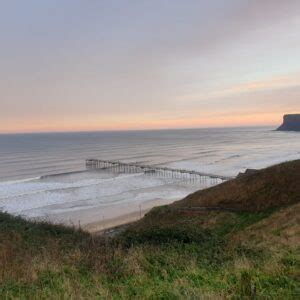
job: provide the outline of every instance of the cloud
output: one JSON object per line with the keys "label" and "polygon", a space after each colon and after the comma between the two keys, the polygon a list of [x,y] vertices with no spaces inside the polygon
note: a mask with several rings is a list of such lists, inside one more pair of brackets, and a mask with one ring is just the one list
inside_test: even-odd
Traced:
{"label": "cloud", "polygon": [[284,90],[296,87],[300,87],[300,72],[296,72],[296,73],[285,75],[273,77],[265,80],[257,81],[259,80],[245,82],[231,86],[227,87],[228,88],[218,90],[214,90],[208,93],[204,94],[200,93],[201,94],[192,94],[183,96],[183,100],[201,100],[214,99],[227,98],[233,96],[242,96],[248,94],[259,92],[266,92],[271,91],[275,93],[279,90]]}
{"label": "cloud", "polygon": [[[291,89],[299,84],[297,78],[300,65],[295,54],[300,48],[297,38],[300,26],[292,27],[295,18],[300,14],[300,1],[286,1],[272,0],[182,1],[47,1],[28,1],[22,4],[11,1],[7,4],[1,4],[0,21],[0,30],[2,46],[0,57],[1,68],[0,129],[29,130],[63,128],[86,128],[84,124],[88,124],[92,128],[99,128],[147,126],[171,126],[172,118],[174,126],[184,124],[184,118],[195,118],[195,108],[212,119],[222,110],[227,112],[229,108],[240,107],[240,111],[252,107],[247,101],[265,101],[260,96],[269,92],[274,98],[285,89]],[[290,100],[285,99],[288,109]],[[249,100],[240,100],[240,95]]]}

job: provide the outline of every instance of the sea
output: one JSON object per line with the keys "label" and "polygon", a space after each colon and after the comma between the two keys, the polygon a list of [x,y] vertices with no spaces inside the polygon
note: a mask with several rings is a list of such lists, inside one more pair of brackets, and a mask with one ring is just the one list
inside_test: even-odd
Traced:
{"label": "sea", "polygon": [[161,204],[169,203],[182,198],[195,191],[214,185],[214,181],[193,181],[177,178],[165,178],[157,176],[147,176],[143,173],[128,174],[113,172],[109,170],[86,170],[85,160],[89,158],[127,162],[189,170],[233,177],[249,168],[258,169],[289,160],[300,159],[300,133],[275,131],[273,127],[243,127],[239,128],[222,128],[132,131],[45,133],[23,134],[0,134],[0,210],[27,218],[42,219],[57,223],[87,225],[101,220],[117,218],[124,214]]}

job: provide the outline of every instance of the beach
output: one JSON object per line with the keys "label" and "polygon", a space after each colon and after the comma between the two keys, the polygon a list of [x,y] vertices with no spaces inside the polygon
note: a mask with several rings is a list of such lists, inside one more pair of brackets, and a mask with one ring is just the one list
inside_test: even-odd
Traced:
{"label": "beach", "polygon": [[204,186],[199,182],[189,182],[178,179],[153,177],[141,173],[129,174],[119,174],[113,173],[108,170],[99,170],[41,178],[30,181],[5,183],[0,184],[0,206],[5,211],[30,219],[48,221],[53,223],[85,228],[90,231],[95,231],[137,220],[147,211],[153,207],[171,203]]}
{"label": "beach", "polygon": [[100,234],[108,229],[112,229],[116,228],[117,229],[121,226],[129,224],[139,220],[144,217],[145,214],[150,211],[153,207],[170,204],[179,199],[155,199],[145,202],[141,205],[139,210],[135,210],[134,211],[135,207],[128,208],[128,213],[125,208],[125,210],[119,211],[120,216],[117,212],[112,212],[111,218],[101,220],[86,224],[82,226],[82,229],[91,233],[96,234]]}

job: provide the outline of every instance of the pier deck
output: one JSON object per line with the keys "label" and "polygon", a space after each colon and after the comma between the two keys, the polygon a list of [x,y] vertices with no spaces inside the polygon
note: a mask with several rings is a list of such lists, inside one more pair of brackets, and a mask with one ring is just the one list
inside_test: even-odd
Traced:
{"label": "pier deck", "polygon": [[143,165],[138,163],[126,163],[118,161],[113,161],[97,159],[86,159],[86,167],[89,169],[110,169],[116,172],[132,173],[139,172],[143,172],[148,175],[155,175],[157,174],[164,177],[178,178],[189,179],[193,180],[198,178],[201,179],[205,177],[210,178],[216,181],[221,181],[221,182],[233,179],[233,177],[225,176],[196,171],[172,168],[147,165]]}

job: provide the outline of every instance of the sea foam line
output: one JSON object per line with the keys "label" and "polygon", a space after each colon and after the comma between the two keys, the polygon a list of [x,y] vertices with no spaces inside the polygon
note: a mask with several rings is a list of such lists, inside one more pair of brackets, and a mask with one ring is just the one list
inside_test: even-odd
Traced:
{"label": "sea foam line", "polygon": [[38,180],[39,180],[43,177],[41,176],[37,176],[39,177],[35,177],[23,179],[11,181],[6,181],[0,182],[0,186],[3,185],[8,185],[27,182]]}
{"label": "sea foam line", "polygon": [[[113,181],[130,177],[137,177],[142,175],[145,173],[137,173],[133,174],[119,175],[118,176],[111,178],[103,178],[99,180],[96,180],[92,182],[79,184],[74,183],[70,184],[66,184],[63,186],[44,189],[30,191],[28,192],[5,196],[4,197],[0,197],[0,200],[5,200],[13,198],[17,198],[32,195],[48,192],[52,192],[64,190],[77,189],[91,186],[98,185],[102,183]],[[34,179],[27,179],[29,180],[23,179],[25,180],[21,180],[14,182],[17,183],[22,183],[27,181],[36,180]],[[41,177],[37,177],[37,179],[41,179]]]}

